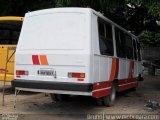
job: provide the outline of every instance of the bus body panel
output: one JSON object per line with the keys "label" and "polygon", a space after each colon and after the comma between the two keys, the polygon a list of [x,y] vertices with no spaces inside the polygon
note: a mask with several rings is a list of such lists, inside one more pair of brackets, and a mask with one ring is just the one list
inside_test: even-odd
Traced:
{"label": "bus body panel", "polygon": [[[42,91],[53,90],[49,92],[61,94],[67,94],[87,95],[92,96],[96,98],[100,98],[109,95],[112,87],[113,82],[116,82],[118,87],[118,91],[122,91],[128,89],[137,87],[138,83],[138,76],[141,72],[140,68],[141,64],[140,61],[132,59],[122,58],[117,57],[115,50],[113,56],[105,55],[101,55],[100,51],[98,23],[98,19],[99,17],[103,19],[112,25],[112,31],[114,27],[118,27],[129,35],[136,37],[125,30],[93,10],[86,8],[59,8],[57,9],[52,9],[39,11],[28,13],[26,15],[16,53],[16,57],[15,74],[17,74],[17,70],[27,71],[28,74],[24,75],[15,75],[15,79],[12,84],[16,87],[25,88],[31,89],[35,91],[39,89]],[[54,75],[43,75],[39,74],[39,70],[47,70],[54,71]],[[77,78],[71,78],[69,73],[85,73],[85,76],[81,77],[76,75]],[[113,37],[113,41],[115,42],[115,37]],[[65,22],[63,19],[65,15]],[[37,29],[39,25],[41,28]],[[58,33],[62,31],[62,34]],[[76,39],[76,36],[80,36]],[[62,25],[66,27],[60,26]],[[68,26],[72,25],[72,27]]]}

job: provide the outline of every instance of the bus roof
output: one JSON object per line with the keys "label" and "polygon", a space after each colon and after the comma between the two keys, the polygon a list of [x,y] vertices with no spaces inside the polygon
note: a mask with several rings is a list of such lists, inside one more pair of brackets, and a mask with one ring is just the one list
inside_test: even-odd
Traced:
{"label": "bus roof", "polygon": [[13,16],[2,16],[4,17],[0,17],[0,21],[23,21],[24,18],[23,17]]}
{"label": "bus roof", "polygon": [[138,37],[136,36],[122,27],[109,19],[103,15],[103,14],[92,9],[93,13],[99,17],[107,21],[112,24],[116,27],[131,35],[136,38]]}
{"label": "bus roof", "polygon": [[56,13],[60,12],[58,13],[65,12],[63,13],[71,12],[86,13],[91,12],[97,16],[107,21],[112,24],[118,28],[122,30],[128,34],[129,34],[134,37],[137,38],[137,36],[136,36],[119,25],[112,21],[106,17],[101,13],[96,11],[91,8],[87,8],[73,7],[66,7],[62,8],[54,8],[39,10],[31,12],[26,13],[25,17],[29,17],[45,14],[50,14],[54,12],[58,12]]}

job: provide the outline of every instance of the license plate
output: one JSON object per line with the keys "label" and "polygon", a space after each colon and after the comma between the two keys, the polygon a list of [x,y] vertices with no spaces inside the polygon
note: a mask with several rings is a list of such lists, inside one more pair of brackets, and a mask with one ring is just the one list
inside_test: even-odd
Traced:
{"label": "license plate", "polygon": [[39,70],[38,73],[39,75],[48,76],[54,76],[54,70]]}

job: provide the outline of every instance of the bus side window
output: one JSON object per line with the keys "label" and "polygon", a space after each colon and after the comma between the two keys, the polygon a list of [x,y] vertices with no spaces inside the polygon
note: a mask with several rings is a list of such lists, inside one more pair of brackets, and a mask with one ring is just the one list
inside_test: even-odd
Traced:
{"label": "bus side window", "polygon": [[128,59],[133,59],[133,48],[132,41],[132,37],[127,34],[125,34],[125,49],[126,55]]}
{"label": "bus side window", "polygon": [[105,27],[103,22],[99,21],[98,27],[99,31],[99,36],[103,38],[105,38]]}
{"label": "bus side window", "polygon": [[114,54],[113,49],[113,45],[112,32],[112,28],[111,24],[108,23],[101,19],[98,19],[98,27],[99,35],[99,39],[100,53],[103,55],[108,55],[113,56],[113,52]]}
{"label": "bus side window", "polygon": [[140,43],[136,41],[137,45],[137,49],[138,57],[138,61],[141,61],[141,57],[140,50]]}
{"label": "bus side window", "polygon": [[120,30],[116,28],[115,31],[116,45],[117,57],[126,58],[125,49],[125,44],[124,33]]}
{"label": "bus side window", "polygon": [[134,59],[137,60],[137,50],[136,43],[135,39],[133,39],[133,43],[134,53]]}

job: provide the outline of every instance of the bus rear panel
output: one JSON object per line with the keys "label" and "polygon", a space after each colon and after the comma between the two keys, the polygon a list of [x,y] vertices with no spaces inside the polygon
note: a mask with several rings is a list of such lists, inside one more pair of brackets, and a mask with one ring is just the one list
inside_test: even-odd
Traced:
{"label": "bus rear panel", "polygon": [[[63,10],[57,11],[50,11],[50,10],[42,14],[43,11],[36,12],[32,14],[30,13],[25,16],[25,20],[22,29],[16,53],[15,79],[14,83],[21,87],[38,89],[61,90],[71,91],[75,91],[76,95],[79,92],[86,94],[90,94],[91,89],[90,68],[90,55],[91,51],[90,38],[90,14],[88,13],[76,11],[74,12],[68,11],[64,12]],[[53,12],[53,14],[49,14],[49,12]]]}

